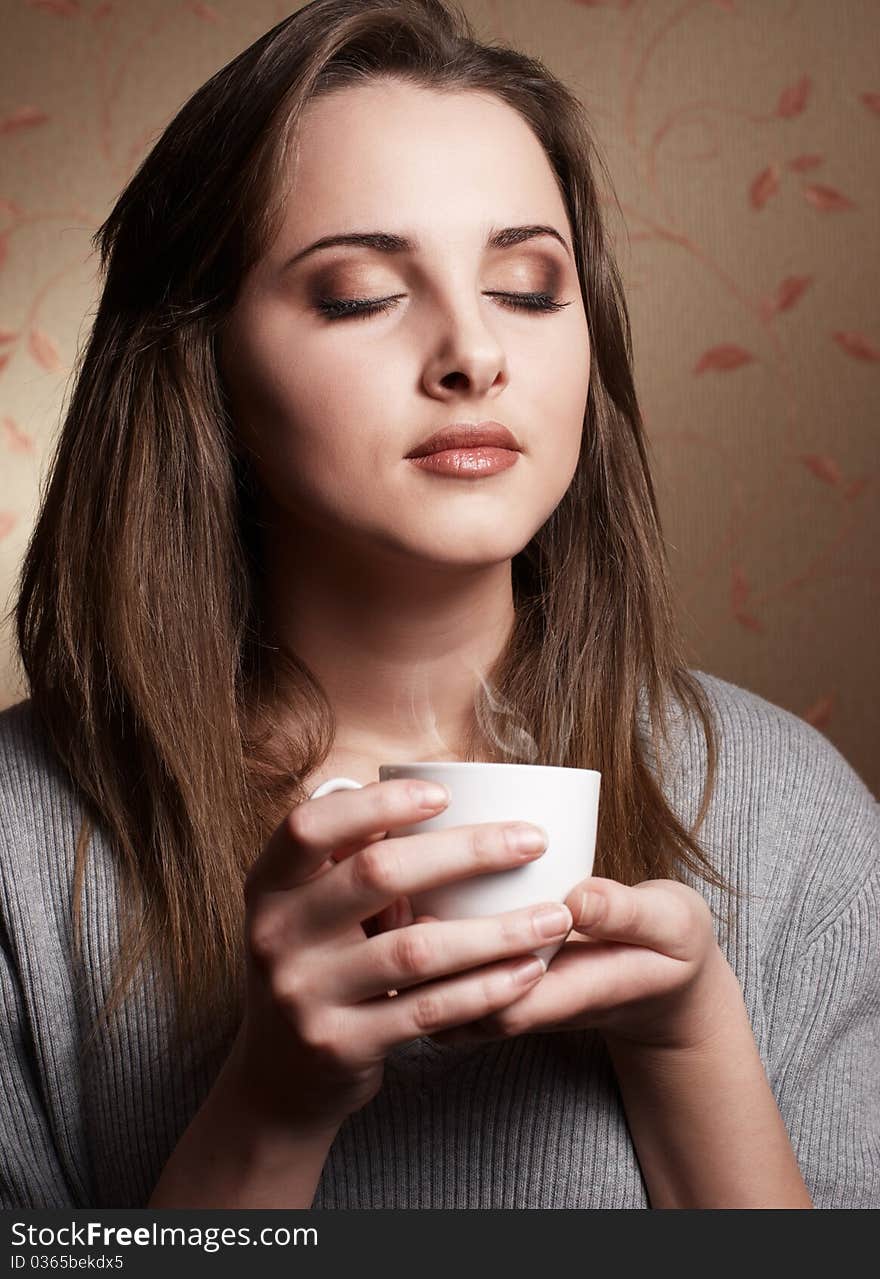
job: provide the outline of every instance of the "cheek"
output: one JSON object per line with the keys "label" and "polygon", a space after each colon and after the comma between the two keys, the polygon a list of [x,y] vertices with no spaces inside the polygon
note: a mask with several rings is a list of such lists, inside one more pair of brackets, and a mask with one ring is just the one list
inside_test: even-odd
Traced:
{"label": "cheek", "polygon": [[345,395],[345,383],[324,378],[302,355],[290,357],[286,351],[264,345],[258,349],[240,353],[229,386],[235,420],[239,433],[263,460],[263,465],[269,467],[289,461],[304,449],[311,457],[327,441],[327,426],[335,419],[339,402]]}
{"label": "cheek", "polygon": [[591,368],[589,343],[583,326],[573,326],[570,331],[561,333],[555,347],[533,370],[532,385],[535,391],[532,399],[536,440],[540,443],[546,430],[546,438],[554,442],[554,459],[560,470],[573,472],[578,457],[586,410]]}
{"label": "cheek", "polygon": [[565,392],[582,417],[585,411],[591,371],[591,352],[590,337],[585,314],[581,306],[573,319],[576,320],[567,336],[567,341],[561,344],[565,352],[565,358],[560,369],[560,380]]}

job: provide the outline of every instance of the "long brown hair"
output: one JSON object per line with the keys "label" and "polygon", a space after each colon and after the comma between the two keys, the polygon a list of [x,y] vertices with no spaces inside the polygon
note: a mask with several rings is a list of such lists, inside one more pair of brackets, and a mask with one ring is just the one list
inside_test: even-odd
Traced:
{"label": "long brown hair", "polygon": [[[685,664],[675,626],[666,557],[633,378],[630,324],[622,286],[603,223],[594,171],[614,190],[578,100],[537,58],[476,41],[464,13],[437,0],[315,0],[271,29],[201,86],[168,125],[94,236],[105,280],[92,332],[74,370],[74,384],[35,529],[24,560],[15,612],[18,644],[37,718],[82,794],[86,816],[74,856],[74,931],[81,948],[81,900],[91,828],[103,822],[118,858],[123,924],[117,967],[102,1017],[110,1018],[147,956],[155,956],[177,1000],[179,1025],[191,1029],[206,1015],[236,1022],[243,992],[243,880],[272,830],[305,795],[303,781],[326,759],[334,740],[334,711],[317,679],[295,655],[268,644],[263,633],[256,484],[239,449],[217,359],[218,338],[243,276],[273,240],[283,211],[300,115],[310,99],[382,75],[437,91],[489,91],[522,115],[543,145],[569,212],[593,355],[581,453],[572,483],[558,507],[512,564],[516,619],[510,642],[486,678],[532,736],[538,759],[501,752],[479,689],[465,758],[592,768],[603,774],[595,872],[631,883],[690,872],[726,888],[696,839],[714,788],[716,749],[709,700]],[[686,830],[663,797],[662,772],[669,712],[675,702],[699,716],[707,747],[707,780],[694,827]],[[640,702],[651,726],[648,739],[639,730]]]}

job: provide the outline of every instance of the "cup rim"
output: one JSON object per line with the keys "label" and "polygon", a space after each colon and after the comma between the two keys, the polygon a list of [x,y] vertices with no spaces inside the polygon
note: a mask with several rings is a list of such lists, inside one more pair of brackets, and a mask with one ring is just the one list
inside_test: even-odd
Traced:
{"label": "cup rim", "polygon": [[379,765],[380,771],[387,768],[400,769],[447,769],[456,770],[464,768],[472,768],[491,769],[495,768],[540,770],[558,772],[566,774],[585,774],[601,777],[601,771],[567,766],[557,766],[536,764],[508,763],[500,761],[419,761],[410,763],[384,764]]}

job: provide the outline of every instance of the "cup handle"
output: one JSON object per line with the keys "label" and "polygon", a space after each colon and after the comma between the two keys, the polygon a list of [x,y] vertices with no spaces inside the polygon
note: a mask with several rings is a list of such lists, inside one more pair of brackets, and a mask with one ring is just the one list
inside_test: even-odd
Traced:
{"label": "cup handle", "polygon": [[336,790],[350,790],[362,788],[362,784],[354,780],[343,777],[336,777],[328,780],[321,784],[309,795],[309,799],[319,798]]}

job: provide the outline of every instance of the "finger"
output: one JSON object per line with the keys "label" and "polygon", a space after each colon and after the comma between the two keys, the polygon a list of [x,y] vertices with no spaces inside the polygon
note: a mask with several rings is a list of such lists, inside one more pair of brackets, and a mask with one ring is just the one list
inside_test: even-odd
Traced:
{"label": "finger", "polygon": [[612,942],[597,942],[586,957],[578,943],[567,942],[557,954],[544,980],[502,1009],[480,1019],[439,1032],[431,1037],[442,1046],[476,1045],[514,1037],[529,1032],[547,1033],[602,1025],[606,1013],[629,1001],[647,996],[669,988],[676,979],[676,961],[667,956],[638,947]]}
{"label": "finger", "polygon": [[403,990],[390,999],[384,991],[380,998],[351,1007],[347,1011],[355,1020],[355,1033],[358,1034],[358,1019],[362,1019],[363,1035],[368,1034],[382,1055],[387,1055],[395,1047],[423,1036],[432,1036],[439,1030],[481,1018],[504,1007],[540,981],[544,973],[536,966],[535,974],[526,983],[519,975],[528,959],[524,955],[467,975],[433,983],[426,989]]}
{"label": "finger", "polygon": [[364,928],[369,937],[407,926],[414,922],[411,904],[407,897],[400,897],[364,923]]}
{"label": "finger", "polygon": [[386,908],[397,897],[405,896],[411,899],[418,892],[485,873],[511,869],[537,859],[546,848],[534,845],[524,851],[511,838],[513,831],[521,823],[495,822],[425,831],[415,835],[393,837],[362,851],[339,867],[332,883],[319,880],[303,889],[300,925],[316,936],[356,924]]}
{"label": "finger", "polygon": [[372,938],[361,948],[362,960],[356,971],[345,970],[345,1001],[356,1003],[372,998],[389,989],[403,990],[510,957],[531,958],[534,953],[568,931],[571,917],[567,910],[562,912],[561,923],[555,926],[548,919],[548,910],[559,909],[558,902],[490,917],[421,924]]}
{"label": "finger", "polygon": [[[399,904],[400,898],[376,914],[363,921],[363,928],[367,937],[372,937],[383,932],[400,926],[397,920],[402,913]],[[345,860],[364,847],[384,839],[388,831],[374,833],[358,844],[351,844],[334,851],[329,860],[325,864],[328,868]]]}
{"label": "finger", "polygon": [[646,947],[674,958],[688,959],[697,951],[707,928],[711,934],[711,915],[705,902],[691,887],[669,880],[650,880],[629,887],[614,880],[594,877],[569,895],[566,902],[572,912],[574,930],[596,940],[613,941]]}
{"label": "finger", "polygon": [[344,861],[365,844],[382,838],[394,828],[423,820],[439,811],[449,801],[423,808],[423,793],[420,784],[409,779],[395,779],[385,782],[372,783],[357,790],[341,790],[298,804],[276,828],[248,875],[246,894],[283,890],[306,882],[329,857]]}

